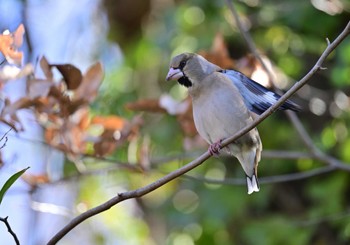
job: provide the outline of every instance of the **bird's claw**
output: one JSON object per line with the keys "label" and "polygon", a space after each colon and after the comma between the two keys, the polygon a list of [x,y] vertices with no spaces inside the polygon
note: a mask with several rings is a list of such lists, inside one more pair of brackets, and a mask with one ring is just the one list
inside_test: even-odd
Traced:
{"label": "bird's claw", "polygon": [[208,149],[209,154],[212,156],[218,157],[219,155],[220,149],[221,151],[222,146],[221,144],[222,140],[220,140],[210,145]]}

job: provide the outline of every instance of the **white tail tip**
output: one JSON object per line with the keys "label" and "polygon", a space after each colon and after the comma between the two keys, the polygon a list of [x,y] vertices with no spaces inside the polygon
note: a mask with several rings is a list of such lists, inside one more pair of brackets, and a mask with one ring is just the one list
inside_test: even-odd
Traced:
{"label": "white tail tip", "polygon": [[254,175],[251,177],[246,176],[248,177],[246,177],[248,190],[248,194],[252,194],[254,192],[259,192],[260,189],[258,183],[257,177]]}

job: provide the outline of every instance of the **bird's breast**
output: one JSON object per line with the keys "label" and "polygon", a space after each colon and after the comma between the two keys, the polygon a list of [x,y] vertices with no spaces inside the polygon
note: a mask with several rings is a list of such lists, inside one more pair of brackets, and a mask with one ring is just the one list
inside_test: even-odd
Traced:
{"label": "bird's breast", "polygon": [[195,125],[200,135],[209,143],[213,143],[217,141],[231,136],[246,125],[251,119],[249,114],[243,102],[239,98],[241,97],[235,97],[235,94],[227,90],[221,90],[215,92],[215,91],[193,99],[193,112]]}

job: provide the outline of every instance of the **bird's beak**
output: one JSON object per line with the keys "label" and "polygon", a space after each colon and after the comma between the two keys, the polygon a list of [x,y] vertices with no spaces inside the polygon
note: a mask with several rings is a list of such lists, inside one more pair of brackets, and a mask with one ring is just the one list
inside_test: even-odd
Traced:
{"label": "bird's beak", "polygon": [[176,69],[171,67],[169,70],[168,75],[167,73],[166,79],[167,81],[172,80],[177,80],[182,77],[184,76],[181,70],[177,68]]}

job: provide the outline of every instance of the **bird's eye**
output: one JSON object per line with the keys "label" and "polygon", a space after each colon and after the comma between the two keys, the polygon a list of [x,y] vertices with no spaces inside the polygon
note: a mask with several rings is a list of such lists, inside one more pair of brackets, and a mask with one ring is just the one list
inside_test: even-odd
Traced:
{"label": "bird's eye", "polygon": [[179,67],[181,69],[183,69],[186,64],[186,61],[184,60],[180,62]]}

